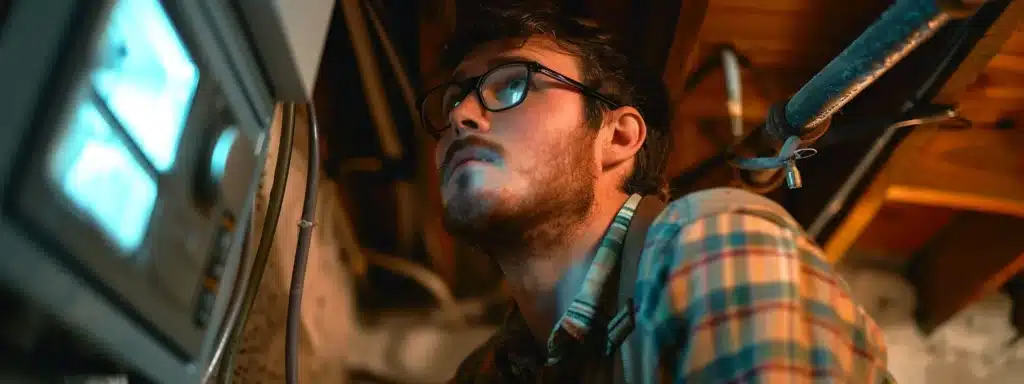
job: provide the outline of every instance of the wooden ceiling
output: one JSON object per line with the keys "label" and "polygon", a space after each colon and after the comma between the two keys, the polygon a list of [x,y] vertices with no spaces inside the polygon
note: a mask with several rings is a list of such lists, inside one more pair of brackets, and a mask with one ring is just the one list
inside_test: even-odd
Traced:
{"label": "wooden ceiling", "polygon": [[[561,2],[564,12],[588,18],[634,43],[632,56],[660,72],[674,100],[676,117],[673,123],[675,147],[666,176],[673,177],[718,152],[728,131],[724,74],[715,69],[696,81],[689,76],[699,64],[720,54],[719,47],[729,45],[750,61],[750,68],[743,71],[743,111],[748,130],[764,121],[769,106],[793,93],[859,35],[893,2],[886,0],[837,1],[813,0],[674,0],[647,2],[621,0],[569,0]],[[357,159],[381,157],[377,138],[359,91],[348,73],[359,72],[353,63],[349,36],[336,13],[317,89],[323,125],[330,143],[328,165],[346,193],[363,245],[384,252],[398,252],[402,229],[401,208],[396,208],[395,178],[420,185],[416,232],[433,251],[417,255],[452,283],[461,269],[452,258],[456,247],[439,227],[437,182],[430,165],[417,160],[433,145],[410,133],[412,122],[408,116],[398,119],[408,152],[406,162],[382,161],[386,175],[341,173],[337,170]],[[1005,36],[988,37],[984,52],[973,52],[956,74],[964,86],[947,96],[958,102],[965,117],[973,121],[975,130],[998,126],[1019,126],[1024,114],[1024,32],[1020,0],[1016,0],[1004,11],[1002,32]],[[437,58],[447,34],[465,6],[462,0],[418,0],[415,14],[396,2],[376,2],[420,90],[443,79],[446,73],[439,69]],[[777,196],[803,223],[814,217],[843,180],[873,138],[838,147],[804,172],[809,186],[798,192],[782,192]],[[895,108],[885,97],[900,89],[900,80],[915,76],[915,68],[897,68],[869,89],[847,110],[846,120],[892,119]],[[931,50],[906,60],[929,64],[943,59],[948,40],[918,50]],[[726,168],[709,176],[700,186],[728,184],[732,173]],[[397,96],[392,110],[397,117],[406,110]],[[688,80],[696,85],[690,91],[683,91]],[[938,34],[933,40],[952,37]]]}

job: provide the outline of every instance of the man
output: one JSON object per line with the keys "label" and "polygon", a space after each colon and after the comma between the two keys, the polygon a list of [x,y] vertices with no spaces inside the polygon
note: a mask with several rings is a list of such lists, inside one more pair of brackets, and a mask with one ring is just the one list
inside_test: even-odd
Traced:
{"label": "man", "polygon": [[[445,55],[454,70],[451,82],[429,91],[420,106],[425,125],[437,138],[436,162],[440,172],[445,224],[452,235],[479,248],[500,265],[516,305],[497,334],[462,364],[453,381],[460,383],[543,382],[889,382],[883,338],[875,323],[850,299],[849,292],[810,240],[781,208],[762,197],[727,188],[689,196],[667,205],[647,231],[635,273],[620,289],[619,272],[631,264],[623,259],[627,233],[643,196],[664,195],[662,173],[670,139],[664,90],[633,75],[626,59],[594,26],[561,17],[553,9],[506,9],[485,9],[473,17],[462,17]],[[631,301],[618,300],[626,291]]]}

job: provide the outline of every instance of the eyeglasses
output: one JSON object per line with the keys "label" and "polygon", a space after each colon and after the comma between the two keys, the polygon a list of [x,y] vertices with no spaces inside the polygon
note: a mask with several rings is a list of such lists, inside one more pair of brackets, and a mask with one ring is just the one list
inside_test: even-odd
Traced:
{"label": "eyeglasses", "polygon": [[615,109],[620,107],[619,103],[613,101],[608,97],[585,85],[538,63],[524,61],[507,63],[495,67],[480,76],[468,78],[460,81],[452,81],[430,89],[420,101],[420,114],[424,126],[433,137],[439,138],[441,133],[451,125],[450,114],[474,90],[479,103],[489,112],[500,112],[516,107],[524,101],[530,89],[529,82],[533,74],[541,73],[570,86],[587,96],[592,97]]}

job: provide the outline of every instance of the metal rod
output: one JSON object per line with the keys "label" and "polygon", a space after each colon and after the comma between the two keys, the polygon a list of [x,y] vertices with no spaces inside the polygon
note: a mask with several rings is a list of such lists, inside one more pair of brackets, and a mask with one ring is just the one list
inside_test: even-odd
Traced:
{"label": "metal rod", "polygon": [[952,18],[935,0],[899,0],[888,9],[851,44],[800,89],[786,104],[785,115],[790,125],[803,128],[813,127],[823,122],[917,47],[933,35],[937,30]]}
{"label": "metal rod", "polygon": [[858,164],[853,171],[826,206],[822,212],[808,228],[808,232],[812,237],[817,237],[838,213],[846,203],[855,188],[864,177],[886,145],[897,132],[903,128],[927,124],[932,124],[956,118],[959,114],[954,110],[950,109],[935,115],[902,121],[889,125],[884,132],[874,143],[868,152]]}

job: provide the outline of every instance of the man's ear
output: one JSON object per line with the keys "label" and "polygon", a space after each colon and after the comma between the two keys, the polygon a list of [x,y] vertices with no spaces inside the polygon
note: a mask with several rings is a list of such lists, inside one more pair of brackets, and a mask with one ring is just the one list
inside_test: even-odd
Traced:
{"label": "man's ear", "polygon": [[647,133],[646,123],[637,109],[631,106],[625,106],[605,113],[602,130],[604,139],[601,157],[601,166],[606,169],[615,167],[632,159],[639,150],[645,141]]}

